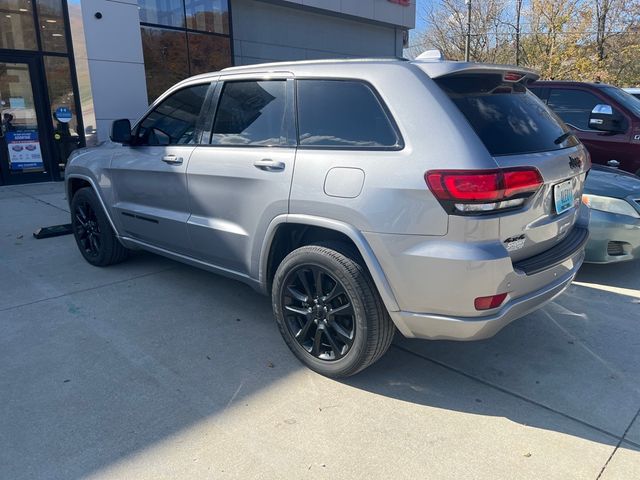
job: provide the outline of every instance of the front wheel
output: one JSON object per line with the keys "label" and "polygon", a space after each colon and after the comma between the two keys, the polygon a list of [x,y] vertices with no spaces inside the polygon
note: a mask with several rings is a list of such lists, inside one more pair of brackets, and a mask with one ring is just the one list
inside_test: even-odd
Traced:
{"label": "front wheel", "polygon": [[73,233],[78,247],[86,261],[95,266],[105,266],[121,262],[126,259],[128,251],[119,241],[114,232],[95,192],[88,186],[77,191],[73,197],[71,204]]}
{"label": "front wheel", "polygon": [[380,358],[390,346],[395,329],[372,281],[364,267],[354,257],[347,248],[340,245],[310,245],[294,250],[280,263],[274,278],[272,293],[272,302],[275,317],[283,338],[291,350],[306,366],[323,375],[331,377],[343,377],[352,375],[364,369]]}

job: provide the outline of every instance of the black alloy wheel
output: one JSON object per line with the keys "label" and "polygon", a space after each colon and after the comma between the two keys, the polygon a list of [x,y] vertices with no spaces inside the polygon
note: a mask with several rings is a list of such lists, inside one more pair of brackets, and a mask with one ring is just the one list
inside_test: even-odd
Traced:
{"label": "black alloy wheel", "polygon": [[329,377],[338,378],[353,375],[377,361],[389,347],[393,339],[395,328],[362,259],[353,246],[340,242],[329,241],[300,247],[290,252],[278,265],[271,285],[272,303],[275,319],[285,342],[295,356],[305,365],[316,372]]}
{"label": "black alloy wheel", "polygon": [[355,337],[355,314],[353,304],[343,285],[327,270],[317,265],[305,265],[290,272],[284,281],[284,287],[281,297],[281,306],[285,319],[286,326],[299,345],[315,358],[326,361],[335,361],[346,355],[353,344]]}
{"label": "black alloy wheel", "polygon": [[128,257],[128,250],[121,244],[114,231],[95,191],[89,186],[78,190],[74,195],[71,202],[71,222],[74,236],[80,252],[87,262],[95,266],[103,267],[121,262]]}
{"label": "black alloy wheel", "polygon": [[90,204],[86,201],[81,201],[76,204],[74,210],[74,224],[77,241],[79,246],[84,252],[86,257],[96,257],[100,256],[102,243],[100,226],[95,212]]}

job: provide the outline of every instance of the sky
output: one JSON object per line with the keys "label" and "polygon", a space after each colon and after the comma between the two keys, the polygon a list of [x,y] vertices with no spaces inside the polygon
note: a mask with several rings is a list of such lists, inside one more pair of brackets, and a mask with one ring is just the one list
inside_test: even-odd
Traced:
{"label": "sky", "polygon": [[428,3],[434,0],[415,0],[416,4],[416,28],[410,31],[410,39],[409,44],[411,45],[415,43],[415,38],[424,30],[425,26],[424,16],[423,13]]}
{"label": "sky", "polygon": [[422,13],[425,10],[426,6],[431,0],[416,0],[416,25],[415,32],[423,30],[425,26],[425,24]]}

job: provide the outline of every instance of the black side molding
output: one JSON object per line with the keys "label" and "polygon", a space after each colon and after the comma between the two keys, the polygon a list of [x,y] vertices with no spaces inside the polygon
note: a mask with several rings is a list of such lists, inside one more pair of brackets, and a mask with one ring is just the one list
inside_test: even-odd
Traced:
{"label": "black side molding", "polygon": [[153,223],[157,224],[160,222],[157,220],[153,219],[135,214],[134,214],[122,211],[124,212],[121,212],[123,216],[125,216]]}
{"label": "black side molding", "polygon": [[514,264],[514,268],[528,275],[532,275],[548,269],[561,263],[573,256],[577,252],[585,246],[589,236],[589,232],[588,228],[581,227],[576,225],[562,241],[550,249],[537,255],[518,262]]}

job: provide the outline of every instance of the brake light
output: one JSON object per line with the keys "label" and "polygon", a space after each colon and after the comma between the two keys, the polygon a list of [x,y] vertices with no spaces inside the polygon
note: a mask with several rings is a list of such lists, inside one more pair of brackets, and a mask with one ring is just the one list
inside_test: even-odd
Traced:
{"label": "brake light", "polygon": [[523,204],[525,198],[536,192],[543,185],[543,180],[539,171],[532,167],[484,170],[435,170],[425,173],[425,180],[431,191],[441,203],[449,204],[453,203],[455,209],[461,212],[483,212],[515,207]]}
{"label": "brake light", "polygon": [[505,72],[503,76],[503,80],[509,82],[517,82],[522,79],[525,75],[515,72]]}
{"label": "brake light", "polygon": [[482,297],[477,297],[474,302],[475,309],[480,311],[485,310],[493,309],[499,307],[504,301],[507,296],[507,293],[502,293],[497,295]]}

